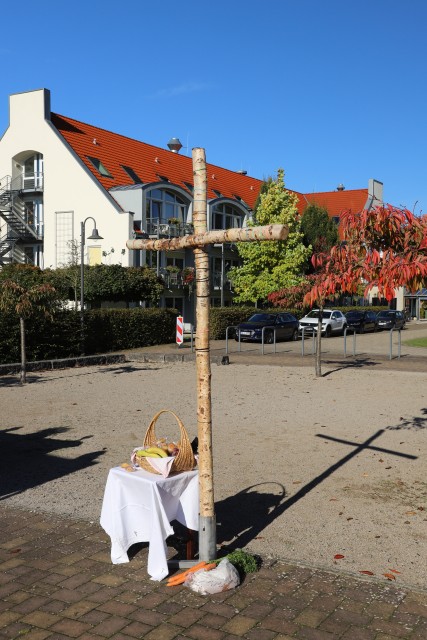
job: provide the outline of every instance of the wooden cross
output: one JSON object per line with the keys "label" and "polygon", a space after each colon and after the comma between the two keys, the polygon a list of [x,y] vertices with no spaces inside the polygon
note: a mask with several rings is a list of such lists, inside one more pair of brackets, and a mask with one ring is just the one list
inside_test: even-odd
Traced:
{"label": "wooden cross", "polygon": [[192,150],[194,185],[193,216],[194,234],[172,239],[138,239],[130,240],[126,243],[127,249],[140,250],[169,251],[190,248],[194,249],[196,277],[196,339],[195,344],[197,384],[197,412],[199,455],[200,518],[199,523],[199,560],[210,560],[216,558],[216,524],[214,499],[212,441],[211,382],[209,331],[210,285],[209,262],[207,247],[212,244],[260,241],[274,241],[285,240],[288,235],[288,227],[284,225],[275,225],[207,231],[207,178],[205,150],[200,147]]}

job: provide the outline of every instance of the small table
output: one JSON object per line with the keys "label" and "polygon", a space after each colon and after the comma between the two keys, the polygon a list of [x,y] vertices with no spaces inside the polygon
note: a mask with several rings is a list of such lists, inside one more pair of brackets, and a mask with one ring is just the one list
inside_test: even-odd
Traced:
{"label": "small table", "polygon": [[111,559],[114,564],[129,562],[127,552],[130,546],[139,542],[149,542],[147,571],[153,580],[162,580],[168,573],[166,538],[175,532],[169,523],[175,519],[190,530],[199,530],[199,490],[197,470],[173,475],[168,478],[140,469],[134,472],[129,472],[118,466],[109,471],[104,494],[100,523],[111,539]]}

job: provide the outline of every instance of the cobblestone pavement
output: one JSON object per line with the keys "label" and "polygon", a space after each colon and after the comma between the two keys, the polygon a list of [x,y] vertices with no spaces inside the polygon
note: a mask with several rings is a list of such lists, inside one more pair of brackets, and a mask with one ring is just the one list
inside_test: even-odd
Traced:
{"label": "cobblestone pavement", "polygon": [[146,572],[146,548],[140,548],[127,565],[111,565],[108,538],[98,524],[9,508],[3,504],[0,508],[0,638],[26,638],[34,640],[79,638],[83,640],[112,638],[116,640],[143,638],[150,640],[192,639],[209,640],[285,640],[291,638],[306,640],[391,640],[397,638],[427,640],[427,593],[401,589],[393,582],[378,581],[375,576],[356,579],[343,574],[294,565],[280,561],[266,560],[258,573],[252,574],[236,589],[213,596],[200,596],[183,587],[171,588],[149,579]]}

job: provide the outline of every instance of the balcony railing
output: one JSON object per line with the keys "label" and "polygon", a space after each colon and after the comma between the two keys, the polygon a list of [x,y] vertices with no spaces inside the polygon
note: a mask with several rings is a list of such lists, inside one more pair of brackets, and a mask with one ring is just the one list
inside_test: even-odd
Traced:
{"label": "balcony railing", "polygon": [[[166,268],[160,268],[160,274],[164,281],[165,285],[168,289],[177,288],[187,288],[192,289],[195,284],[195,269],[188,267],[181,271],[171,271]],[[214,290],[221,290],[221,272],[215,271],[211,275],[211,288]],[[230,281],[224,274],[223,285],[224,291],[232,291],[232,285]]]}
{"label": "balcony railing", "polygon": [[[146,232],[149,237],[159,237],[163,238],[168,237],[180,237],[191,234],[193,233],[194,229],[192,223],[186,223],[181,221],[177,222],[168,220],[158,219],[147,219]],[[138,231],[135,231],[136,237],[138,236]],[[145,230],[139,233],[143,234]]]}
{"label": "balcony railing", "polygon": [[27,173],[23,174],[19,177],[21,181],[20,189],[28,191],[43,191],[43,187],[44,177],[43,172],[34,172],[32,173]]}

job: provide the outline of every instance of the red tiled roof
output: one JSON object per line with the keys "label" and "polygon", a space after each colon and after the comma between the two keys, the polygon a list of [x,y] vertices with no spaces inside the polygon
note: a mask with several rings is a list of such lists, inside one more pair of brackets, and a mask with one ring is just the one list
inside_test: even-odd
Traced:
{"label": "red tiled roof", "polygon": [[353,190],[349,190],[326,192],[312,193],[304,194],[303,197],[306,201],[307,204],[316,204],[327,209],[330,216],[338,216],[345,210],[351,210],[354,212],[358,212],[363,210],[367,201],[368,195],[368,189],[357,189]]}
{"label": "red tiled roof", "polygon": [[[193,184],[192,159],[146,143],[60,115],[51,113],[51,121],[58,131],[77,154],[89,170],[105,189],[109,190],[113,187],[136,184],[121,165],[130,167],[144,184],[162,182],[167,178],[169,182],[189,191],[185,183]],[[233,199],[237,196],[253,209],[263,181],[258,179],[222,168],[211,164],[207,164],[208,182],[208,199],[218,198],[216,191],[225,197]],[[301,214],[308,203],[316,203],[327,208],[330,216],[339,216],[344,209],[363,210],[368,194],[367,189],[303,194],[294,191],[298,198],[298,209]],[[112,177],[106,177],[100,174],[88,157],[99,159]]]}
{"label": "red tiled roof", "polygon": [[[104,188],[108,190],[113,187],[135,184],[121,165],[129,166],[145,184],[163,181],[162,176],[168,178],[169,182],[179,186],[188,191],[185,182],[193,184],[192,158],[188,157],[90,125],[56,114],[51,113],[51,119],[53,124]],[[225,197],[233,199],[237,196],[242,198],[252,209],[263,181],[207,163],[208,181],[208,199],[218,198],[214,191],[218,191]],[[103,177],[87,158],[92,157],[99,159],[113,178]]]}

